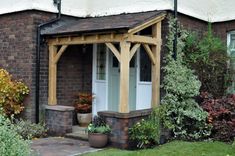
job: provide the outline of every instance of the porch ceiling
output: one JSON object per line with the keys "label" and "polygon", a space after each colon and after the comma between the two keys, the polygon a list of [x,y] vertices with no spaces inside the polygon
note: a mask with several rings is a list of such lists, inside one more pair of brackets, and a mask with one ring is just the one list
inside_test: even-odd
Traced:
{"label": "porch ceiling", "polygon": [[126,32],[130,29],[132,29],[152,20],[157,17],[161,17],[167,13],[164,11],[152,11],[150,12],[146,12],[127,14],[123,14],[111,16],[107,16],[90,18],[85,18],[68,22],[67,23],[63,21],[55,26],[51,25],[53,26],[44,29],[41,33],[42,35],[49,36],[69,35],[73,34],[80,35],[78,34],[91,33],[104,32],[108,32],[112,31],[125,33]]}

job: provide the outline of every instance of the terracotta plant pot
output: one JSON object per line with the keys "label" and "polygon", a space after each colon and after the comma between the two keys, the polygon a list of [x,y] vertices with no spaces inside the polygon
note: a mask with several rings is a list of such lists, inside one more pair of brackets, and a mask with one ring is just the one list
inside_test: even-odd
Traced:
{"label": "terracotta plant pot", "polygon": [[99,148],[104,147],[107,145],[108,141],[108,134],[96,133],[88,133],[88,140],[91,147]]}
{"label": "terracotta plant pot", "polygon": [[77,113],[77,118],[80,126],[83,127],[87,127],[92,120],[92,113]]}

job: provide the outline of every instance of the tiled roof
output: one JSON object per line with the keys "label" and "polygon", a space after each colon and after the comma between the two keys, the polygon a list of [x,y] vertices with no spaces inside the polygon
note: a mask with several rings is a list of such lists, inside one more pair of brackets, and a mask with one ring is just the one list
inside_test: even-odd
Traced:
{"label": "tiled roof", "polygon": [[44,35],[63,35],[72,34],[91,33],[95,32],[114,31],[126,31],[129,29],[133,28],[146,22],[147,21],[166,13],[163,11],[152,11],[150,12],[145,12],[128,14],[124,14],[109,16],[98,17],[88,18],[84,18],[73,21],[68,21],[62,20],[56,24],[42,30],[41,34]]}

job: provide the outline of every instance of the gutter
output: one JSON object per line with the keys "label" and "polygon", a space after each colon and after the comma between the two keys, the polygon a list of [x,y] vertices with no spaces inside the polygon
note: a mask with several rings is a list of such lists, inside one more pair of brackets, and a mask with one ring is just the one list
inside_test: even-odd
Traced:
{"label": "gutter", "polygon": [[41,31],[42,27],[46,26],[47,25],[51,24],[60,20],[61,18],[61,0],[53,0],[54,4],[57,5],[58,13],[56,18],[44,23],[39,24],[37,27],[37,34],[36,51],[36,66],[35,85],[35,122],[38,123],[39,123],[39,105],[40,87],[40,62],[41,64],[40,57],[41,53],[40,53],[41,35]]}

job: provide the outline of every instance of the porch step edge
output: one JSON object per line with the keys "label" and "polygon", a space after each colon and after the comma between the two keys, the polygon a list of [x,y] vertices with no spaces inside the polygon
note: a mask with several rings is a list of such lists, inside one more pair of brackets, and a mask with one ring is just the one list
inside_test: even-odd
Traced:
{"label": "porch step edge", "polygon": [[65,137],[70,138],[81,140],[87,141],[88,139],[88,134],[84,134],[78,133],[74,132],[76,133],[67,133],[65,136]]}

